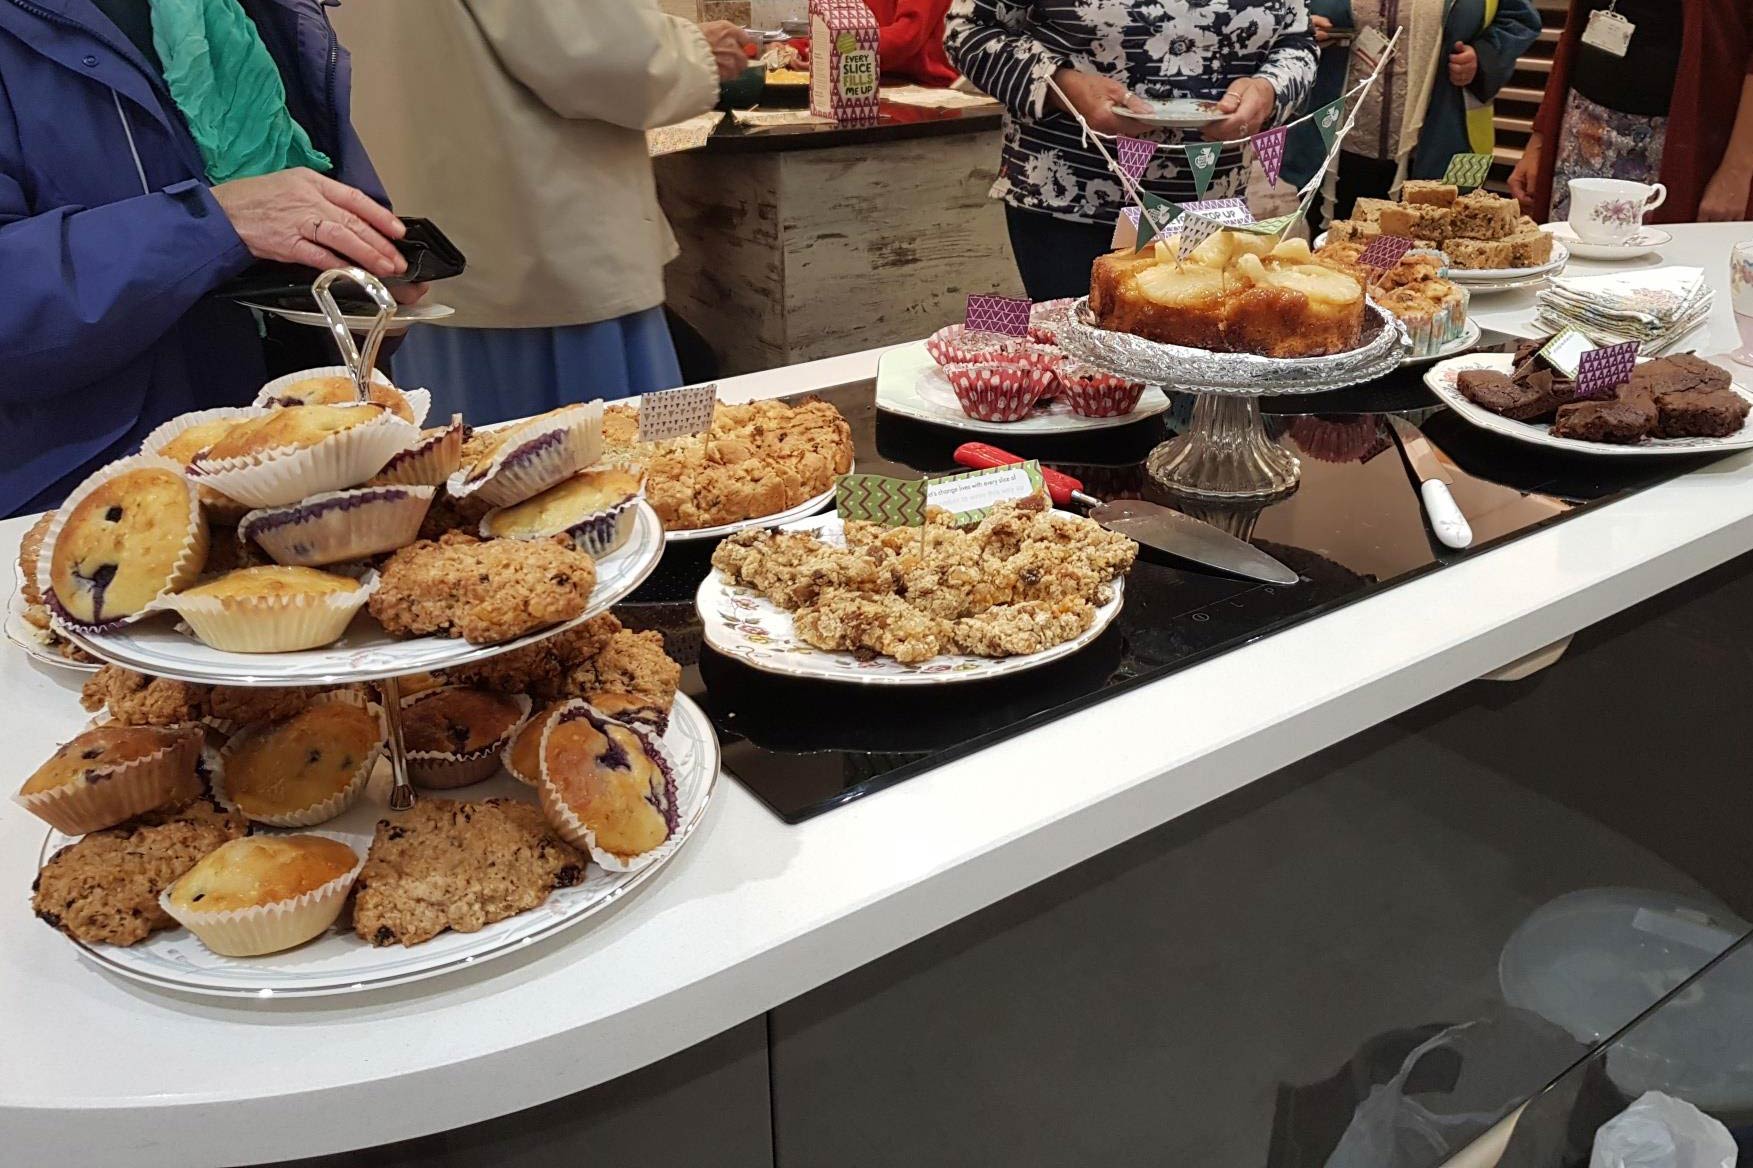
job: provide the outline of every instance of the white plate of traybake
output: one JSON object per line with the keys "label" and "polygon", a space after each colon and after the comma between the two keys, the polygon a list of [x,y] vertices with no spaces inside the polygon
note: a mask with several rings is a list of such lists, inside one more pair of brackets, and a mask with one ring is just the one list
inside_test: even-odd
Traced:
{"label": "white plate of traybake", "polygon": [[[1447,359],[1431,367],[1424,375],[1424,383],[1440,400],[1463,419],[1484,430],[1525,443],[1588,456],[1638,457],[1707,454],[1753,448],[1753,412],[1737,434],[1725,437],[1647,438],[1636,444],[1593,442],[1554,436],[1548,423],[1514,421],[1478,406],[1463,395],[1457,385],[1458,374],[1470,370],[1493,370],[1507,374],[1513,369],[1514,355],[1506,353],[1476,353]],[[1731,383],[1734,392],[1753,404],[1753,393],[1739,383]]]}
{"label": "white plate of traybake", "polygon": [[1118,417],[1090,417],[1076,414],[1062,397],[1038,405],[1027,417],[1015,422],[986,421],[968,416],[962,409],[943,371],[921,342],[890,349],[878,361],[876,404],[881,411],[941,426],[987,434],[1010,435],[1048,435],[1107,429],[1131,424],[1167,411],[1171,402],[1159,387],[1147,387],[1133,411]]}

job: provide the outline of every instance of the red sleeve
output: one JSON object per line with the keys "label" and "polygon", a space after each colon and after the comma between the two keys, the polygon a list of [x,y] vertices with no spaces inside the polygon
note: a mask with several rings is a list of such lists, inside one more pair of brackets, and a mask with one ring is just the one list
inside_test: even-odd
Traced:
{"label": "red sleeve", "polygon": [[884,69],[899,66],[917,59],[931,39],[942,37],[948,0],[895,0],[893,18],[883,23],[879,33],[879,52]]}

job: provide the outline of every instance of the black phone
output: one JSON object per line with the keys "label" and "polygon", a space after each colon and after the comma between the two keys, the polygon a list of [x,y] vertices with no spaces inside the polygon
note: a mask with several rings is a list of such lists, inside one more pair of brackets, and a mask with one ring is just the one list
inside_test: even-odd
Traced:
{"label": "black phone", "polygon": [[[261,261],[213,292],[213,296],[234,300],[246,300],[287,310],[318,311],[310,286],[320,273],[316,269],[281,262]],[[429,282],[447,279],[464,273],[467,258],[431,220],[417,217],[402,217],[407,233],[394,244],[409,264],[404,275],[384,280],[388,284]],[[336,284],[336,301],[345,311],[375,312],[375,305],[352,284]]]}

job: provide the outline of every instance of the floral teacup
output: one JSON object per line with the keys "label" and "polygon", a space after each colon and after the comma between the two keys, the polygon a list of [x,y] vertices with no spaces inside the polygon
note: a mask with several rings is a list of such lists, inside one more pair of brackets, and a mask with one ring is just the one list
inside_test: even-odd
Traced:
{"label": "floral teacup", "polygon": [[1570,203],[1569,224],[1582,241],[1597,244],[1625,244],[1641,229],[1644,214],[1662,205],[1668,192],[1663,184],[1646,184],[1626,180],[1591,178],[1570,180]]}

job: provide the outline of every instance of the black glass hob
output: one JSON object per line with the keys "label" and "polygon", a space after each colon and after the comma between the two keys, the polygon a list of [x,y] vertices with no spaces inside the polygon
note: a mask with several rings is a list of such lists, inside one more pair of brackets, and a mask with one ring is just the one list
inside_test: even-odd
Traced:
{"label": "black glass hob", "polygon": [[[670,654],[684,665],[683,689],[706,709],[719,732],[726,769],[786,822],[797,823],[1120,692],[1461,560],[1579,512],[1688,472],[1710,458],[1616,459],[1573,456],[1488,435],[1443,409],[1422,384],[1422,367],[1411,367],[1370,385],[1326,394],[1266,399],[1268,432],[1299,455],[1303,474],[1294,494],[1253,509],[1199,507],[1158,494],[1143,470],[1146,454],[1184,425],[1192,400],[1135,425],[1065,437],[1003,440],[1008,449],[1079,476],[1090,494],[1105,498],[1147,498],[1177,506],[1241,534],[1300,573],[1298,585],[1271,586],[1193,570],[1145,549],[1128,579],[1122,614],[1096,641],[1069,657],[1023,674],[955,685],[955,702],[946,702],[943,687],[895,690],[792,679],[755,670],[704,647],[692,599],[709,566],[712,544],[672,544],[654,576],[617,611],[629,626],[661,630]],[[877,412],[872,381],[819,392],[848,418],[856,442],[858,470],[906,476],[954,471],[953,448],[979,436]],[[1384,413],[1404,413],[1464,471],[1451,490],[1475,532],[1474,546],[1460,552],[1441,546],[1430,534],[1413,479]]]}

